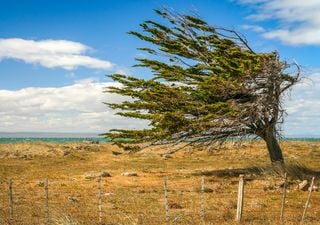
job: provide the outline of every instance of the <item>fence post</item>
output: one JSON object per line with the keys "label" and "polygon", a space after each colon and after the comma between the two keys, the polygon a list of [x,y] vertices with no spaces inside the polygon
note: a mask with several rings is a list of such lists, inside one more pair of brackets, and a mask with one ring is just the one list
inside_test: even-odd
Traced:
{"label": "fence post", "polygon": [[13,224],[13,199],[12,184],[13,186],[12,181],[12,180],[10,177],[9,181],[8,186],[9,184],[8,201],[9,199],[9,223],[10,225]]}
{"label": "fence post", "polygon": [[283,224],[284,220],[284,212],[286,197],[287,181],[287,173],[285,173],[284,176],[283,192],[282,198],[282,202],[280,216],[280,220]]}
{"label": "fence post", "polygon": [[200,198],[201,202],[200,215],[202,224],[205,224],[205,212],[204,197],[204,176],[202,176],[201,181],[201,200]]}
{"label": "fence post", "polygon": [[240,175],[239,178],[238,196],[237,207],[236,217],[236,221],[240,223],[242,218],[243,205],[244,199],[244,175]]}
{"label": "fence post", "polygon": [[309,204],[310,200],[313,187],[315,177],[312,177],[311,184],[309,188],[309,192],[307,200],[305,206],[302,217],[301,222],[301,224],[303,224],[307,211]]}
{"label": "fence post", "polygon": [[164,195],[165,199],[165,216],[166,224],[169,225],[170,225],[169,209],[168,197],[167,182],[167,176],[165,176],[164,179],[164,193],[165,197]]}
{"label": "fence post", "polygon": [[99,176],[98,179],[98,206],[99,220],[100,225],[102,222],[102,198],[101,183],[101,176]]}
{"label": "fence post", "polygon": [[44,203],[45,211],[45,224],[48,225],[49,223],[49,202],[48,204],[49,200],[48,187],[48,178],[46,178],[44,182],[45,199],[45,205]]}

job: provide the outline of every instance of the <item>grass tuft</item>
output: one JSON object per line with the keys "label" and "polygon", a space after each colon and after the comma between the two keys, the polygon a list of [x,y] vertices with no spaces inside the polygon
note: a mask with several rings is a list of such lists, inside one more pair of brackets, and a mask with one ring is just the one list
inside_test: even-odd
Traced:
{"label": "grass tuft", "polygon": [[50,224],[55,225],[80,225],[76,220],[72,218],[68,215],[56,215],[51,221],[52,223]]}

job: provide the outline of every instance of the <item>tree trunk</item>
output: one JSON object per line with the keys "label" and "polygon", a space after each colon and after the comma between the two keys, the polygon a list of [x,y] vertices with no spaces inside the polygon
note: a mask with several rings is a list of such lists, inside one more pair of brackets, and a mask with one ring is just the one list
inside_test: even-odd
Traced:
{"label": "tree trunk", "polygon": [[269,154],[270,159],[272,163],[273,167],[279,167],[279,169],[283,169],[284,167],[284,160],[281,148],[280,147],[278,141],[275,136],[274,134],[275,133],[271,131],[265,133],[264,138],[263,138],[266,142],[266,143]]}

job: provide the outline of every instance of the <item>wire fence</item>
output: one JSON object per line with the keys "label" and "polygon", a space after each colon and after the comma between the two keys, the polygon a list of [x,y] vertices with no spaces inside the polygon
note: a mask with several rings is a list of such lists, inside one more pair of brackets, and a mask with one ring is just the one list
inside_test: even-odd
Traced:
{"label": "wire fence", "polygon": [[30,180],[20,179],[0,181],[0,224],[18,225],[23,224],[92,224],[191,224],[231,224],[239,222],[246,224],[306,224],[310,223],[319,224],[320,203],[320,197],[318,193],[312,193],[314,189],[310,188],[306,191],[296,190],[292,188],[288,189],[285,181],[280,178],[273,180],[278,184],[271,187],[265,185],[257,186],[257,182],[263,184],[264,180],[244,178],[243,183],[241,177],[227,178],[223,181],[210,177],[181,176],[172,178],[168,176],[154,178],[153,185],[141,185],[138,181],[139,177],[128,178],[131,182],[124,182],[120,185],[102,176],[80,182],[76,179],[66,179],[62,180],[56,179]]}

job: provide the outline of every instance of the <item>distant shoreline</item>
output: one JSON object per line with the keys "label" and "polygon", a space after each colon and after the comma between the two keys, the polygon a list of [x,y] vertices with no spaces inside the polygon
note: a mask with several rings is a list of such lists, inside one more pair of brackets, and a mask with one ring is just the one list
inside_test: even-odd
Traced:
{"label": "distant shoreline", "polygon": [[79,133],[55,132],[0,132],[0,138],[100,138],[99,133]]}
{"label": "distant shoreline", "polygon": [[84,143],[90,141],[98,143],[108,143],[107,139],[100,137],[63,137],[65,138],[57,137],[44,137],[38,138],[22,137],[14,138],[0,137],[0,144],[5,144],[24,143],[34,143],[36,142],[53,143],[61,144],[66,143]]}
{"label": "distant shoreline", "polygon": [[[5,144],[24,143],[33,143],[37,142],[52,143],[60,144],[69,143],[84,143],[88,141],[90,141],[98,143],[109,143],[109,142],[106,138],[96,135],[98,136],[90,136],[76,137],[78,136],[72,137],[29,137],[31,136],[23,137],[1,137],[0,135],[0,144]],[[315,142],[320,141],[320,138],[283,138],[282,141],[298,141]]]}

